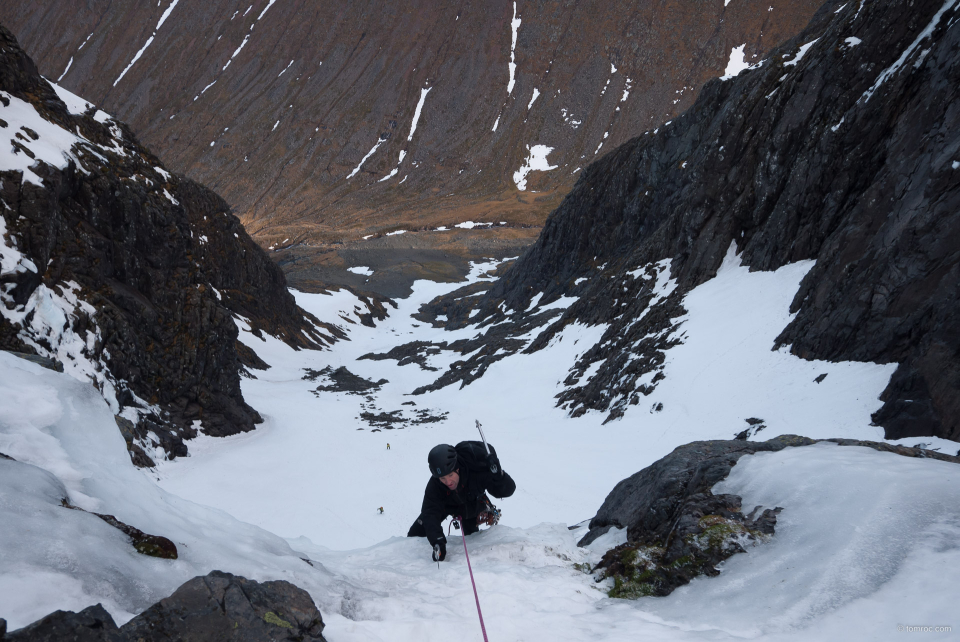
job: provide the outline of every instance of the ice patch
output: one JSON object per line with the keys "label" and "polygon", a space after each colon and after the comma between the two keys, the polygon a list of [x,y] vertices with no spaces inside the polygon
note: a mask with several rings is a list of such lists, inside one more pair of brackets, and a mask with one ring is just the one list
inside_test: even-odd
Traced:
{"label": "ice patch", "polygon": [[421,95],[415,110],[410,132],[406,141],[412,141],[413,136],[417,127],[421,114],[421,112],[427,95],[433,87],[421,89]]}
{"label": "ice patch", "polygon": [[527,106],[528,112],[540,94],[539,89],[535,88],[534,87],[532,96]]}
{"label": "ice patch", "polygon": [[[784,63],[784,67],[794,66],[798,64],[807,52],[819,39],[814,39],[814,40],[804,44],[799,49],[796,54],[794,58]],[[783,56],[786,58],[786,55]]]}
{"label": "ice patch", "polygon": [[[255,21],[251,24],[249,32],[245,36],[239,47],[236,49],[222,69],[221,72],[226,70],[232,62],[245,46],[247,43],[253,30],[256,25],[263,17],[276,1],[277,0],[269,0],[267,4]],[[251,5],[244,14],[244,16],[252,9],[253,5]]]}
{"label": "ice patch", "polygon": [[720,79],[725,81],[731,79],[750,66],[744,59],[744,53],[745,43],[737,47],[734,47],[731,51],[729,60],[726,68],[724,74]]}
{"label": "ice patch", "polygon": [[59,85],[48,80],[48,84],[54,89],[60,99],[66,106],[69,113],[76,115],[82,114],[95,105],[65,89]]}
{"label": "ice patch", "polygon": [[[521,19],[517,17],[517,4],[515,0],[513,3],[513,17],[511,21],[511,29],[512,33],[509,69],[508,96],[512,93],[515,83],[515,72],[516,68],[515,59],[515,52]],[[494,130],[497,128],[495,124]]]}
{"label": "ice patch", "polygon": [[72,64],[74,58],[71,56],[64,70],[61,75],[57,78],[57,82],[61,81],[64,76],[66,75],[70,68]]}
{"label": "ice patch", "polygon": [[526,191],[526,177],[532,171],[549,171],[557,168],[558,166],[551,166],[547,160],[547,157],[555,148],[544,145],[534,145],[533,147],[527,146],[529,153],[528,159],[525,162],[513,175],[513,179],[517,187],[521,191]]}
{"label": "ice patch", "polygon": [[[373,155],[380,145],[384,142],[385,138],[380,138],[366,155],[363,157],[358,165],[346,178],[348,180],[357,174],[361,168],[364,163]],[[275,124],[274,128],[277,126]]]}
{"label": "ice patch", "polygon": [[170,4],[161,16],[151,35],[143,46],[135,55],[132,60],[113,83],[114,88],[118,83],[141,56],[154,40],[157,32],[167,19],[179,1],[180,0],[171,0]]}
{"label": "ice patch", "polygon": [[366,276],[370,276],[374,274],[374,270],[369,267],[365,266],[358,266],[347,268],[347,271],[356,274]]}

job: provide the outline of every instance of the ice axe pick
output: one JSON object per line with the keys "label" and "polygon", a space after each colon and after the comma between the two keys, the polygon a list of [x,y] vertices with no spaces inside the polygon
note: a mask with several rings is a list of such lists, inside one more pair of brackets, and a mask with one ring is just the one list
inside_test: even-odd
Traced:
{"label": "ice axe pick", "polygon": [[[487,454],[489,457],[490,453],[490,449],[486,442],[485,437],[483,433],[481,424],[478,419],[474,421],[479,432]],[[491,473],[496,474],[498,471],[498,467],[495,465],[491,465],[490,468]]]}

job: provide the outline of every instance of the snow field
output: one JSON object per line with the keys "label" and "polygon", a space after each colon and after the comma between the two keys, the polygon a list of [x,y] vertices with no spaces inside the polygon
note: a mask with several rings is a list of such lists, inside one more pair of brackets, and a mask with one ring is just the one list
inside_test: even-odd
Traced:
{"label": "snow field", "polygon": [[[16,460],[0,459],[0,613],[13,631],[57,609],[79,610],[100,601],[121,624],[169,593],[188,579],[218,568],[262,579],[288,579],[312,592],[329,580],[329,574],[306,564],[281,538],[234,519],[222,511],[193,504],[159,488],[148,471],[134,469],[111,412],[98,391],[89,385],[0,351],[0,452]],[[166,536],[176,543],[180,556],[177,561],[155,559],[137,553],[124,535],[93,515],[61,507],[61,498],[87,510],[110,514],[148,533]]]}
{"label": "snow field", "polygon": [[[121,623],[192,577],[216,568],[256,579],[287,579],[309,591],[323,612],[330,641],[481,639],[460,537],[453,532],[444,564],[432,564],[425,540],[402,537],[418,513],[426,478],[425,455],[434,444],[476,438],[472,420],[480,418],[506,469],[518,482],[517,494],[496,504],[505,511],[501,525],[467,539],[489,637],[494,640],[720,640],[899,639],[896,624],[950,624],[960,585],[947,570],[960,562],[960,493],[955,464],[903,457],[862,448],[821,445],[744,457],[715,491],[741,494],[745,508],[782,506],[776,537],[726,561],[718,578],[700,578],[666,598],[617,601],[573,564],[593,564],[625,535],[613,530],[585,550],[575,545],[585,530],[565,527],[591,517],[615,483],[692,439],[729,438],[756,415],[768,425],[759,440],[786,433],[880,439],[880,430],[868,425],[893,366],[807,362],[769,348],[790,317],[788,306],[809,262],[751,274],[731,252],[716,277],[688,294],[679,333],[685,341],[667,352],[664,381],[620,420],[601,426],[605,412],[572,419],[552,404],[569,367],[603,336],[605,328],[571,324],[538,353],[506,357],[471,385],[411,397],[410,390],[430,382],[461,355],[445,352],[428,358],[436,373],[390,361],[356,360],[412,340],[449,341],[476,335],[476,327],[447,332],[411,318],[422,303],[459,286],[421,281],[375,330],[358,324],[361,303],[346,290],[326,295],[295,293],[301,307],[348,330],[351,338],[326,351],[294,351],[269,336],[262,342],[240,321],[241,338],[273,367],[243,381],[244,398],[266,418],[256,431],[223,439],[201,437],[189,443],[191,455],[146,471],[133,469],[106,402],[88,385],[0,352],[0,451],[19,461],[0,460],[0,612],[13,630],[57,608],[79,609],[101,601]],[[58,506],[63,495],[82,508],[112,514],[143,531],[172,538],[181,553],[176,562],[137,555],[123,536],[94,516]],[[342,366],[365,378],[390,380],[370,397],[312,391],[325,380],[304,381],[304,369]],[[445,421],[377,432],[357,417],[364,407],[374,412],[426,410],[449,413]],[[665,265],[658,265],[658,292],[670,291]],[[478,281],[493,263],[475,265],[467,280]],[[954,442],[922,438],[945,451]],[[575,300],[570,297],[539,308],[565,307]]]}
{"label": "snow field", "polygon": [[[629,406],[623,419],[602,425],[607,413],[592,411],[575,420],[553,405],[568,371],[580,355],[599,341],[607,327],[572,324],[559,333],[546,349],[530,354],[516,354],[493,364],[481,378],[461,389],[458,384],[422,395],[409,395],[415,388],[432,383],[451,364],[466,357],[448,350],[427,359],[434,372],[392,361],[357,360],[362,354],[383,353],[408,341],[452,341],[477,335],[473,327],[450,332],[412,319],[421,304],[458,286],[418,281],[410,298],[396,301],[398,307],[376,329],[349,323],[359,302],[346,290],[330,295],[295,294],[300,305],[321,319],[346,328],[351,340],[335,344],[330,352],[294,351],[269,336],[264,342],[243,331],[240,338],[273,367],[242,383],[245,398],[266,420],[254,433],[223,439],[201,438],[192,443],[192,457],[160,465],[161,484],[170,491],[213,506],[286,537],[304,536],[335,549],[353,549],[404,534],[419,511],[426,474],[425,454],[438,443],[477,438],[473,420],[479,419],[519,488],[514,496],[500,503],[506,525],[528,527],[544,522],[577,523],[592,516],[615,484],[683,444],[698,439],[729,439],[749,426],[744,419],[757,417],[768,426],[755,437],[764,440],[786,432],[808,436],[882,439],[882,430],[869,424],[894,365],[809,362],[770,347],[790,318],[788,307],[800,281],[812,263],[793,264],[775,272],[751,272],[731,253],[716,278],[691,292],[684,302],[689,313],[674,332],[685,341],[667,352],[663,380],[638,406]],[[325,381],[303,381],[304,368],[329,368],[345,367],[370,381],[388,380],[369,402],[357,395],[313,391]],[[443,422],[377,432],[359,416],[365,409],[371,412],[430,410],[432,414],[449,413]],[[568,307],[576,298],[567,297],[538,307],[538,311]],[[494,264],[476,265],[468,280],[475,281]],[[302,492],[311,496],[311,511],[301,510]],[[278,497],[277,488],[296,490]],[[524,338],[531,342],[541,329]]]}

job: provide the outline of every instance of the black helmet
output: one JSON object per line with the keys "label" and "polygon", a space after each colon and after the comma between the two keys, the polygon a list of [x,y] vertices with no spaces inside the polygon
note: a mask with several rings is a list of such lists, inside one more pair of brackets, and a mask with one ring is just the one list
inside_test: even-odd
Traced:
{"label": "black helmet", "polygon": [[447,444],[440,444],[433,448],[428,455],[428,463],[431,473],[435,477],[442,477],[456,470],[458,466],[458,462],[457,453],[454,447]]}

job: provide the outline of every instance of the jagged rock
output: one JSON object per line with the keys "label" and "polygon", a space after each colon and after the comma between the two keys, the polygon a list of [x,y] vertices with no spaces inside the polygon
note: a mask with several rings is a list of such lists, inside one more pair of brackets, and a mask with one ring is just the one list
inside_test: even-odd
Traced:
{"label": "jagged rock", "polygon": [[415,341],[395,347],[386,353],[368,353],[358,357],[358,360],[372,360],[376,361],[387,360],[396,360],[400,366],[415,362],[422,370],[433,371],[439,370],[428,365],[427,358],[438,354],[448,345],[444,342],[438,345],[422,341]]}
{"label": "jagged rock", "polygon": [[258,582],[218,571],[214,571],[204,577],[194,578],[180,587],[169,597],[152,606],[122,627],[123,634],[130,640],[139,639],[176,642],[201,642],[218,639],[246,642],[273,641],[278,640],[321,641],[324,624],[321,616],[308,593],[286,581]]}
{"label": "jagged rock", "polygon": [[616,485],[590,523],[588,532],[578,544],[587,545],[614,526],[627,529],[627,543],[608,551],[593,571],[602,571],[597,579],[614,578],[614,584],[609,596],[627,598],[666,595],[698,575],[718,575],[717,565],[732,555],[744,551],[745,543],[772,535],[780,509],[757,507],[746,517],[741,511],[741,497],[734,495],[713,495],[711,488],[725,478],[741,456],[763,451],[776,451],[787,447],[813,444],[814,440],[785,434],[767,442],[727,441],[701,441],[680,446],[668,455]]}
{"label": "jagged rock", "polygon": [[23,359],[37,364],[45,368],[63,373],[64,369],[62,362],[52,358],[44,357],[35,354],[22,352],[10,351],[6,351],[13,355]]}
{"label": "jagged rock", "polygon": [[307,368],[308,375],[303,378],[312,381],[321,376],[328,378],[332,383],[325,386],[318,386],[316,392],[343,392],[360,395],[372,391],[378,390],[389,381],[385,379],[381,379],[376,382],[365,379],[352,373],[344,366],[339,367],[335,370],[328,366],[319,372]]}
{"label": "jagged rock", "polygon": [[390,429],[394,429],[399,423],[400,427],[408,421],[404,418],[401,410],[377,413],[366,411],[360,413],[359,418],[374,427]]}
{"label": "jagged rock", "polygon": [[58,610],[26,627],[7,633],[6,637],[0,636],[6,642],[126,642],[112,617],[99,603],[76,613]]}
{"label": "jagged rock", "polygon": [[[654,373],[662,346],[634,347],[635,339],[671,328],[683,295],[715,275],[732,243],[745,266],[768,271],[799,260],[816,259],[790,306],[796,316],[775,342],[803,358],[900,363],[881,398],[885,405],[873,416],[889,438],[924,434],[960,440],[960,362],[956,350],[960,313],[956,283],[960,281],[960,111],[960,30],[953,28],[959,8],[934,0],[857,4],[830,0],[800,35],[733,79],[715,79],[705,84],[695,104],[678,119],[633,139],[585,169],[576,185],[550,217],[536,242],[485,295],[432,303],[433,308],[447,310],[453,328],[464,319],[481,326],[505,309],[524,310],[537,295],[543,303],[574,295],[580,299],[537,337],[542,346],[569,323],[606,324],[604,362],[589,384],[565,395],[565,407],[609,411],[612,418],[640,393],[639,375]],[[652,305],[646,291],[652,279],[630,274],[666,262],[677,287],[671,296]],[[633,365],[628,353],[647,363],[642,372],[624,370]],[[582,356],[575,368],[580,372],[590,365]]]}
{"label": "jagged rock", "polygon": [[596,579],[613,578],[614,586],[608,591],[609,597],[628,598],[668,595],[676,588],[701,575],[714,576],[719,575],[718,564],[736,553],[745,552],[745,545],[761,541],[774,534],[776,516],[782,509],[778,508],[761,510],[757,506],[749,516],[742,515],[740,497],[733,495],[698,494],[689,497],[681,508],[676,522],[665,540],[626,543],[607,551],[593,572],[602,571]]}
{"label": "jagged rock", "polygon": [[651,538],[661,541],[666,540],[682,506],[690,497],[708,495],[714,485],[725,478],[740,457],[762,451],[777,451],[786,447],[813,444],[816,440],[790,435],[785,435],[763,442],[729,440],[699,441],[681,446],[653,464],[618,483],[604,501],[597,513],[590,521],[590,530],[578,544],[582,546],[588,544],[601,534],[600,528],[613,526],[627,529],[628,541],[639,541]]}
{"label": "jagged rock", "polygon": [[617,484],[589,523],[589,531],[577,544],[585,547],[614,527],[627,529],[627,542],[606,552],[594,571],[600,571],[597,579],[614,578],[611,597],[631,598],[666,595],[698,575],[718,575],[717,564],[743,550],[746,543],[762,541],[774,534],[779,507],[755,507],[745,516],[741,510],[741,498],[733,494],[713,495],[711,488],[726,477],[741,457],[759,452],[769,452],[826,442],[844,446],[861,446],[911,457],[929,457],[960,464],[960,458],[925,450],[863,440],[841,439],[816,440],[794,435],[783,435],[767,441],[721,440],[693,442],[679,447],[661,459]]}
{"label": "jagged rock", "polygon": [[[0,90],[30,104],[45,120],[90,142],[72,146],[76,159],[61,169],[41,162],[30,168],[42,178],[43,186],[22,179],[20,171],[0,171],[0,195],[7,242],[41,270],[15,270],[2,276],[4,314],[0,314],[0,349],[38,353],[45,358],[87,362],[82,371],[93,372],[98,386],[119,415],[136,418],[134,427],[121,426],[134,462],[141,466],[153,465],[143,449],[161,448],[169,458],[187,454],[184,440],[195,436],[198,428],[209,435],[222,436],[250,430],[262,419],[243,399],[239,386],[241,365],[254,368],[265,366],[250,350],[238,351],[235,315],[242,317],[256,335],[267,331],[296,348],[320,347],[344,336],[336,327],[323,325],[297,307],[282,272],[247,234],[222,198],[195,182],[168,173],[157,158],[137,142],[127,126],[100,113],[71,113],[7,30],[0,27]],[[76,302],[65,327],[42,333],[29,325],[35,313],[20,318],[32,298],[45,292]],[[56,337],[62,331],[76,335],[74,353],[62,353]],[[32,136],[21,143],[29,149]]]}
{"label": "jagged rock", "polygon": [[119,628],[100,604],[89,607],[78,613],[57,611],[28,626],[0,637],[13,642],[59,642],[67,640],[83,642],[207,642],[214,640],[237,642],[277,642],[281,641],[322,642],[324,624],[320,613],[307,592],[286,581],[258,582],[219,571],[214,571],[206,576],[194,578],[181,586],[170,596],[161,600]]}

